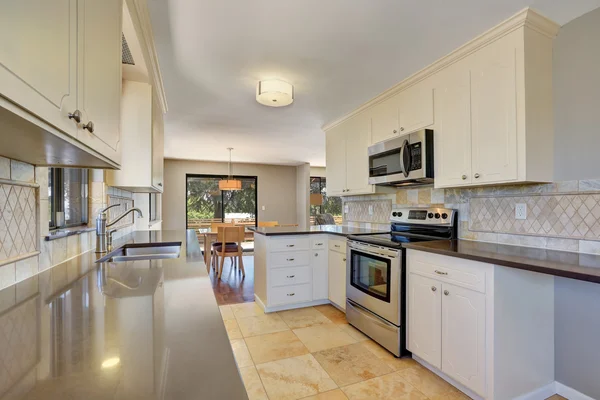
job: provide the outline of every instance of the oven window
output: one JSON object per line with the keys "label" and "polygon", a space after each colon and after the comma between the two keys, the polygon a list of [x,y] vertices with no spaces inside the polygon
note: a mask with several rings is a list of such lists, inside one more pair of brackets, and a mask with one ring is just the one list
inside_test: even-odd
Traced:
{"label": "oven window", "polygon": [[382,176],[400,173],[403,173],[402,169],[400,155],[400,148],[384,153],[377,154],[369,157],[369,176],[372,177]]}
{"label": "oven window", "polygon": [[386,302],[390,303],[390,287],[391,265],[391,260],[353,250],[351,252],[351,258],[352,264],[350,282],[352,286],[373,297]]}

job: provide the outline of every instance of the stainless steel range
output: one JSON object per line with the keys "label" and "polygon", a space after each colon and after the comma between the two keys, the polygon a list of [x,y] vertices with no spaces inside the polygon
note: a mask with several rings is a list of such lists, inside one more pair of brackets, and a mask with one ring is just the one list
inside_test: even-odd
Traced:
{"label": "stainless steel range", "polygon": [[405,250],[402,243],[419,241],[453,239],[456,237],[456,228],[457,212],[451,209],[439,208],[409,208],[394,210],[391,215],[391,233],[384,235],[349,236],[347,255],[346,315],[348,322],[380,344],[398,357],[407,354],[405,343],[406,273]]}

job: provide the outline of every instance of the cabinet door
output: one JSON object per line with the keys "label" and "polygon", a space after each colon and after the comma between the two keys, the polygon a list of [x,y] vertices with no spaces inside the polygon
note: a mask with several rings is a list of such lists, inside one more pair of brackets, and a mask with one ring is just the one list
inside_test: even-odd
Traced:
{"label": "cabinet door", "polygon": [[162,110],[155,100],[153,103],[153,108],[152,113],[153,117],[152,126],[152,186],[160,192],[164,191],[163,190],[164,157],[164,123]]}
{"label": "cabinet door", "polygon": [[473,183],[501,182],[514,180],[518,178],[517,162],[518,156],[517,152],[516,83],[516,49],[511,40],[499,40],[476,53],[471,74],[472,160]]}
{"label": "cabinet door", "polygon": [[471,113],[470,90],[470,73],[466,64],[459,63],[442,72],[435,91],[436,107],[436,122],[438,127],[435,132],[435,187],[453,187],[471,183],[472,178],[471,169]]}
{"label": "cabinet door", "polygon": [[329,266],[328,270],[329,272],[328,280],[329,294],[329,300],[345,310],[346,296],[346,255],[333,251],[328,252],[329,258],[328,262]]}
{"label": "cabinet door", "polygon": [[24,0],[12,1],[8,0],[1,3],[0,22],[0,84],[0,94],[35,115],[74,137],[77,133],[77,124],[68,118],[66,114],[74,112],[77,106],[77,0]]}
{"label": "cabinet door", "polygon": [[485,353],[486,349],[485,342],[485,295],[481,293],[448,284],[443,284],[442,317],[442,371],[482,396],[485,396]]}
{"label": "cabinet door", "polygon": [[346,188],[347,194],[363,194],[372,192],[373,186],[368,183],[369,168],[368,155],[369,137],[370,133],[369,128],[369,117],[365,114],[359,114],[349,120],[349,125],[346,134]]}
{"label": "cabinet door", "polygon": [[329,298],[328,276],[329,274],[328,269],[327,250],[312,250],[311,262],[312,272],[313,294],[313,300],[325,300]]}
{"label": "cabinet door", "polygon": [[441,283],[437,281],[415,274],[410,273],[408,284],[408,348],[413,353],[437,368],[441,368]]}
{"label": "cabinet door", "polygon": [[399,130],[400,134],[408,133],[431,126],[434,122],[433,103],[433,89],[430,82],[431,80],[427,79],[405,90],[400,93],[399,116]]}
{"label": "cabinet door", "polygon": [[345,194],[346,184],[346,140],[344,130],[346,126],[346,122],[333,128],[326,133],[326,164],[327,194],[330,196],[337,196]]}
{"label": "cabinet door", "polygon": [[[78,133],[78,139],[91,148],[115,162],[120,163],[120,158],[118,146],[120,139],[120,117],[122,54],[121,34],[122,30],[122,0],[79,0],[78,4],[79,20],[79,83],[78,87],[79,95],[79,108],[83,114],[82,126],[92,121],[93,125],[93,133],[86,129],[80,129]],[[123,116],[130,119],[135,116]]]}
{"label": "cabinet door", "polygon": [[367,111],[370,115],[371,121],[371,139],[370,143],[374,144],[397,136],[399,132],[399,97],[397,95],[377,104]]}

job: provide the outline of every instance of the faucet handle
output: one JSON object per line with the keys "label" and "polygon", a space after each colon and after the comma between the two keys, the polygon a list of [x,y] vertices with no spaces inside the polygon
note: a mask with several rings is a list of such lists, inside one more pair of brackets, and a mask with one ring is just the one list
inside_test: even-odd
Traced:
{"label": "faucet handle", "polygon": [[99,211],[97,218],[99,219],[103,218],[102,217],[106,212],[108,210],[111,208],[120,206],[122,204],[118,203],[120,204],[114,204],[107,207]]}

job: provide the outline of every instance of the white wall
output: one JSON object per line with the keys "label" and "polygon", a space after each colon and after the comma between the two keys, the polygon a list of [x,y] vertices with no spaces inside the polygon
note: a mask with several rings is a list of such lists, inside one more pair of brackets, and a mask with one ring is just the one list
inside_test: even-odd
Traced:
{"label": "white wall", "polygon": [[315,167],[311,166],[310,169],[310,176],[313,177],[326,177],[326,168],[324,167]]}
{"label": "white wall", "polygon": [[296,202],[297,206],[296,213],[297,217],[296,217],[299,228],[306,229],[310,224],[310,179],[311,169],[310,165],[307,163],[296,167]]}
{"label": "white wall", "polygon": [[[281,223],[292,224],[297,223],[296,208],[296,166],[267,165],[261,164],[240,164],[234,163],[232,169],[233,175],[258,176],[258,220],[275,220]],[[185,229],[186,223],[186,174],[206,174],[227,175],[228,169],[227,163],[166,159],[164,166],[164,192],[162,198],[162,226],[164,230]],[[266,210],[261,210],[263,205]]]}

